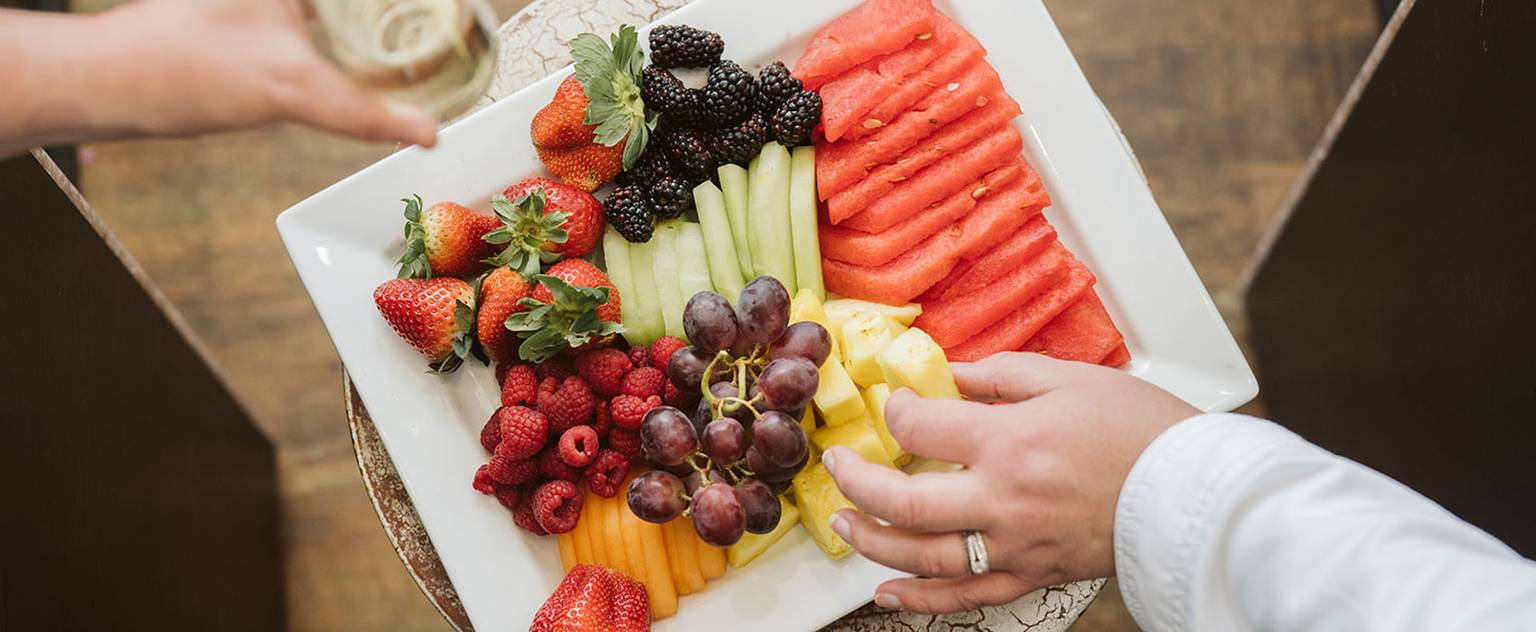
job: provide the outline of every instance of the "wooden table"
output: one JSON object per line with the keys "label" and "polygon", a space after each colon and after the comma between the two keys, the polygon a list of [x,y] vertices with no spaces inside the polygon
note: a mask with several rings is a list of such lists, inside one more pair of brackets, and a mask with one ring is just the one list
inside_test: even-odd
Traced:
{"label": "wooden table", "polygon": [[[622,24],[644,25],[688,3],[683,0],[538,0],[502,25],[497,73],[480,108],[570,64],[566,42],[581,32],[610,32]],[[344,378],[344,398],[358,465],[371,500],[391,542],[408,571],[432,604],[456,630],[473,630],[471,624],[361,399],[348,378]],[[868,604],[825,629],[838,632],[872,632],[886,630],[940,631],[962,629],[983,632],[1059,632],[1069,627],[1097,595],[1105,580],[1094,580],[1043,589],[1005,606],[945,617],[936,617],[886,611]]]}

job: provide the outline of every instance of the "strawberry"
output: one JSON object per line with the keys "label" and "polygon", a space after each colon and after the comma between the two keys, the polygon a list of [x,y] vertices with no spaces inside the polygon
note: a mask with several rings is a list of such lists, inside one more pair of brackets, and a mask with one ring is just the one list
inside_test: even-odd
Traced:
{"label": "strawberry", "polygon": [[571,570],[534,617],[528,632],[606,632],[610,617],[611,583],[602,567],[593,565],[577,565]]}
{"label": "strawberry", "polygon": [[559,244],[551,244],[549,249],[566,258],[580,258],[590,253],[601,238],[604,225],[605,211],[600,201],[585,190],[546,178],[536,177],[523,180],[508,187],[501,193],[506,199],[514,200],[542,189],[546,199],[546,213],[552,214],[558,212],[567,213],[563,227],[567,235],[566,241]]}
{"label": "strawberry", "polygon": [[456,370],[470,353],[473,346],[474,312],[474,288],[463,280],[447,277],[437,277],[431,279],[399,278],[386,281],[374,291],[374,301],[382,316],[398,334],[429,359],[432,373],[444,373]]}
{"label": "strawberry", "polygon": [[476,318],[476,328],[477,338],[491,359],[498,363],[506,363],[514,359],[513,344],[515,337],[505,326],[506,320],[511,314],[528,309],[519,302],[531,294],[532,286],[520,273],[504,265],[490,271],[480,283],[479,308]]}
{"label": "strawberry", "polygon": [[486,234],[501,225],[497,218],[477,213],[463,206],[449,202],[438,203],[424,210],[421,198],[414,195],[401,200],[406,203],[405,218],[406,251],[398,261],[401,267],[398,276],[402,278],[429,278],[435,276],[459,277],[472,275],[484,268],[482,260],[495,255],[495,248],[481,238]]}
{"label": "strawberry", "polygon": [[635,28],[625,25],[607,41],[591,32],[578,35],[571,43],[576,72],[563,81],[552,100],[534,116],[530,132],[540,159],[561,180],[590,192],[612,179],[624,168],[632,167],[643,153],[652,125],[647,118],[640,87],[640,75],[644,60]]}
{"label": "strawberry", "polygon": [[522,301],[530,310],[512,315],[507,321],[507,328],[522,335],[523,341],[518,350],[518,355],[526,361],[541,362],[567,349],[578,349],[589,343],[603,341],[622,330],[619,321],[621,298],[617,290],[601,270],[581,259],[566,259],[552,266],[546,274],[533,277],[538,284],[531,297]]}
{"label": "strawberry", "polygon": [[648,632],[651,628],[651,613],[646,587],[616,571],[605,569],[609,583],[610,601],[610,617],[606,629],[610,632]]}

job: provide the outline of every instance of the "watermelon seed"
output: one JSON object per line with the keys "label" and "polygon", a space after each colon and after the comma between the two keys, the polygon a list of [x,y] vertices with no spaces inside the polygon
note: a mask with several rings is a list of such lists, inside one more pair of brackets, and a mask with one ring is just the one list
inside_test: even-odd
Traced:
{"label": "watermelon seed", "polygon": [[867,129],[875,129],[883,126],[884,122],[878,119],[872,119],[874,118],[864,121],[863,126]]}
{"label": "watermelon seed", "polygon": [[906,180],[908,176],[900,176],[893,178],[889,179],[888,182],[893,183],[898,183]]}
{"label": "watermelon seed", "polygon": [[947,85],[947,90],[950,92],[956,91],[960,85],[959,83],[951,83]]}
{"label": "watermelon seed", "polygon": [[981,107],[986,105],[988,101],[985,96],[981,96],[976,99],[976,103],[977,107]]}
{"label": "watermelon seed", "polygon": [[931,39],[933,35],[932,33],[924,33],[916,36],[915,39],[919,41],[925,41]]}
{"label": "watermelon seed", "polygon": [[971,195],[973,199],[978,199],[982,197],[988,193],[991,187],[988,186],[983,186],[974,190]]}

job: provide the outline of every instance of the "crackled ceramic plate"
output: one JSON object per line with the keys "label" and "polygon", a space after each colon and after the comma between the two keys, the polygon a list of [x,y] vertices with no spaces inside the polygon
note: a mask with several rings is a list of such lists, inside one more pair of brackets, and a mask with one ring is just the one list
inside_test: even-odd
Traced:
{"label": "crackled ceramic plate", "polygon": [[[561,578],[561,566],[553,539],[531,537],[515,527],[507,510],[469,487],[473,472],[485,458],[477,432],[500,401],[492,370],[475,364],[448,376],[428,375],[419,354],[400,342],[374,309],[370,293],[392,275],[402,246],[399,198],[413,192],[428,200],[452,200],[487,210],[489,196],[522,177],[543,173],[529,140],[529,122],[566,73],[562,70],[444,129],[438,148],[402,150],[283,212],[276,222],[295,265],[369,411],[471,620],[479,630],[522,629]],[[1015,122],[1026,139],[1026,154],[1045,179],[1056,205],[1046,212],[1063,240],[1099,276],[1098,290],[1136,357],[1131,370],[1206,410],[1231,410],[1257,395],[1254,377],[1158,208],[1112,121],[1107,117],[1040,0],[938,1],[938,6],[976,35],[1025,114]],[[683,599],[678,616],[658,623],[657,631],[728,628],[740,632],[816,629],[867,602],[878,583],[899,575],[856,556],[829,562],[798,528],[746,570],[733,570],[701,593]],[[856,4],[858,0],[699,0],[661,20],[665,23],[687,23],[720,32],[727,40],[727,56],[751,68],[779,59],[792,65],[813,31]]]}

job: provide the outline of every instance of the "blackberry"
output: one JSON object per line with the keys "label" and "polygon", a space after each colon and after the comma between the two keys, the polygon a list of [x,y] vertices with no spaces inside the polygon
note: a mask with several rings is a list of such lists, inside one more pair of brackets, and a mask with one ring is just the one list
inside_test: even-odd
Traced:
{"label": "blackberry", "polygon": [[733,128],[723,132],[717,137],[715,154],[721,164],[732,163],[744,166],[760,153],[762,148],[770,139],[770,129],[767,117],[763,114],[755,112],[744,121]]}
{"label": "blackberry", "polygon": [[684,25],[662,25],[653,29],[649,35],[652,63],[665,68],[697,68],[708,67],[720,60],[724,47],[724,42],[719,34]]}
{"label": "blackberry", "polygon": [[666,136],[664,142],[667,159],[673,168],[671,173],[681,178],[691,186],[696,185],[708,179],[718,165],[705,135],[697,130],[687,129],[676,129]]}
{"label": "blackberry", "polygon": [[780,143],[791,148],[811,143],[811,134],[821,118],[822,101],[815,91],[803,90],[785,101],[774,114],[771,120],[772,135]]}
{"label": "blackberry", "polygon": [[631,168],[620,173],[615,180],[619,186],[638,185],[647,189],[651,183],[670,174],[672,169],[663,149],[657,149],[658,145],[652,145]]}
{"label": "blackberry", "polygon": [[702,109],[705,120],[717,130],[736,124],[748,117],[752,111],[757,93],[756,79],[732,60],[723,60],[711,66],[704,92]]}
{"label": "blackberry", "polygon": [[651,239],[654,228],[654,217],[650,202],[644,190],[637,186],[622,186],[615,188],[604,203],[606,219],[627,241],[634,243],[644,243]]}
{"label": "blackberry", "polygon": [[669,122],[690,126],[696,125],[700,118],[701,91],[687,88],[678,78],[669,71],[655,64],[644,68],[642,75],[642,96],[646,104],[660,112]]}
{"label": "blackberry", "polygon": [[766,117],[771,117],[788,98],[802,91],[803,86],[800,80],[794,77],[782,62],[776,62],[762,69],[758,77],[758,94],[756,106],[758,111]]}
{"label": "blackberry", "polygon": [[649,189],[651,202],[657,218],[662,219],[673,219],[681,216],[688,211],[694,209],[694,201],[692,193],[692,186],[679,177],[665,176],[655,181]]}

